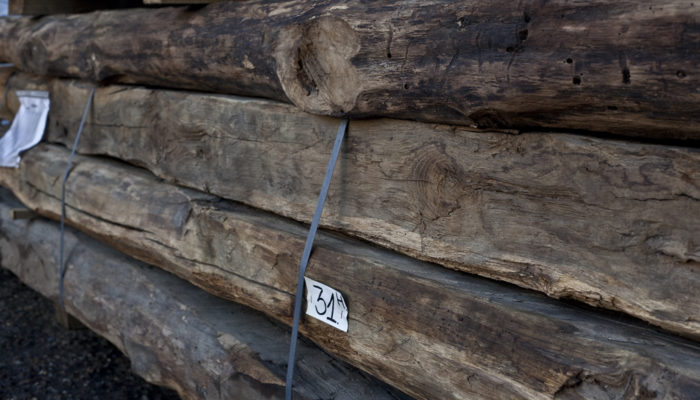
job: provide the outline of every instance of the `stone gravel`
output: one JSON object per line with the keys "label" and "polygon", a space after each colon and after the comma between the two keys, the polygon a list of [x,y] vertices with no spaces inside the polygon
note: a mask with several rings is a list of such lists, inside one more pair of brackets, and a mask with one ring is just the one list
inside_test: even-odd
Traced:
{"label": "stone gravel", "polygon": [[55,321],[53,303],[23,284],[10,271],[0,268],[0,399],[9,400],[32,399],[135,399],[174,400],[179,398],[175,392],[149,384],[131,372],[129,361],[119,350],[106,340],[87,329],[67,330]]}

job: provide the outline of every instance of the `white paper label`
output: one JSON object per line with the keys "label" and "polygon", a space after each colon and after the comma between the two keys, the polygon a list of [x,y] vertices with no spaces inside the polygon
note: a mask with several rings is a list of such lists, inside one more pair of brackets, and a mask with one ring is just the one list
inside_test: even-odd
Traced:
{"label": "white paper label", "polygon": [[45,91],[17,91],[16,94],[20,102],[20,107],[9,129],[0,139],[0,167],[9,167],[18,168],[20,161],[20,153],[31,148],[40,142],[44,133],[50,104],[49,93]]}
{"label": "white paper label", "polygon": [[340,292],[328,286],[321,283],[305,277],[307,293],[307,307],[306,314],[307,314],[347,333],[348,325],[347,317],[348,315],[348,309],[345,300]]}

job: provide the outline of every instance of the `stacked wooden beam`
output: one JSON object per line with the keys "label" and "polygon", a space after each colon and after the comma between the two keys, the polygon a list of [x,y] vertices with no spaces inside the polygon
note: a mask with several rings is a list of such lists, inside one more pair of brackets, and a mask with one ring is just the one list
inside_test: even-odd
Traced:
{"label": "stacked wooden beam", "polygon": [[[347,334],[312,319],[303,320],[300,331],[323,349],[418,399],[507,398],[692,397],[700,391],[700,235],[700,153],[693,147],[700,136],[697,83],[700,37],[695,36],[699,13],[692,4],[677,0],[663,6],[601,1],[582,6],[556,2],[541,6],[475,2],[425,2],[408,10],[387,1],[369,3],[221,2],[204,7],[117,11],[33,19],[14,18],[0,21],[0,60],[12,61],[26,72],[0,73],[0,89],[9,93],[3,113],[17,112],[16,89],[48,89],[53,100],[45,143],[26,153],[19,169],[0,169],[0,184],[12,190],[25,205],[51,219],[60,216],[60,179],[90,88],[100,81],[67,185],[67,223],[131,256],[170,272],[218,296],[245,305],[289,325],[298,263],[338,121],[330,116],[392,116],[444,124],[388,119],[352,120],[307,275],[342,291],[351,307]],[[266,99],[162,89],[157,86],[258,96]],[[162,381],[188,396],[213,397],[206,393]],[[137,301],[150,293],[136,288],[128,293]],[[578,73],[564,84],[562,66]],[[609,134],[644,138],[633,143]],[[464,125],[502,127],[480,131]],[[68,297],[84,296],[76,285]]]}
{"label": "stacked wooden beam", "polygon": [[[171,275],[138,262],[68,227],[65,238],[67,255],[66,306],[68,311],[79,318],[86,326],[110,340],[131,359],[132,369],[150,382],[175,388],[183,398],[234,399],[282,399],[284,393],[283,366],[286,361],[286,330],[246,308],[214,297]],[[8,213],[22,205],[4,189],[0,189],[0,237],[1,265],[17,274],[25,283],[49,298],[57,300],[58,294],[56,261],[59,228],[57,223],[38,218],[19,220],[8,219]],[[343,363],[333,359],[311,344],[301,342],[298,372],[301,378],[295,386],[295,398],[304,399],[332,398],[341,399],[402,399],[406,397]]]}
{"label": "stacked wooden beam", "polygon": [[[529,133],[520,136],[392,120],[353,121],[321,226],[351,234],[412,256],[541,291],[555,297],[566,297],[632,314],[660,326],[697,338],[700,328],[692,317],[700,314],[700,301],[697,297],[698,276],[685,265],[700,261],[697,240],[697,220],[687,216],[700,214],[698,186],[700,157],[693,149],[621,142],[561,134]],[[79,148],[81,153],[107,155],[143,166],[162,179],[309,223],[337,121],[306,114],[288,106],[267,101],[118,86],[99,88]],[[46,81],[17,74],[10,84],[17,88],[46,88],[61,102],[52,109],[47,139],[71,146],[91,85],[65,80]],[[10,96],[9,107],[15,110],[17,102]]]}
{"label": "stacked wooden beam", "polygon": [[672,0],[660,5],[654,1],[604,0],[572,5],[569,1],[528,1],[429,0],[408,6],[395,0],[376,0],[360,3],[332,0],[319,2],[250,0],[222,2],[194,8],[179,7],[103,12],[80,15],[6,19],[0,27],[0,59],[13,62],[26,71],[39,74],[210,91],[290,101],[307,112],[356,117],[385,116],[486,127],[542,127],[607,132],[659,138],[698,139],[697,129],[692,126],[700,114],[697,70],[700,59],[700,12],[694,0]]}

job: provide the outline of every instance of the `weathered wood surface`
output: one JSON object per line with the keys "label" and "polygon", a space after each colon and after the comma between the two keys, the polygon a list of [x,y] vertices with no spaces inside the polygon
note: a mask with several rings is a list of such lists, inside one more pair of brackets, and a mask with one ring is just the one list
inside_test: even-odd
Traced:
{"label": "weathered wood surface", "polygon": [[[392,120],[352,121],[320,225],[339,230],[425,260],[541,291],[555,298],[573,298],[597,306],[622,311],[683,335],[700,338],[700,235],[700,153],[695,149],[611,141],[570,135],[534,134],[513,135]],[[80,144],[79,152],[108,155],[146,167],[161,178],[309,223],[339,121],[323,117],[314,117],[283,104],[250,99],[116,86],[98,89]],[[12,82],[12,88],[49,88],[53,99],[47,139],[72,145],[90,88],[83,84],[56,79],[48,83],[17,75]],[[10,90],[10,108],[18,107]]]}
{"label": "weathered wood surface", "polygon": [[[350,307],[349,330],[346,334],[311,318],[304,321],[300,330],[323,348],[419,399],[515,399],[580,398],[605,393],[613,397],[634,397],[644,393],[661,398],[692,398],[700,389],[700,350],[697,344],[660,333],[620,316],[608,317],[552,300],[538,294],[442,268],[320,231],[306,276],[342,290]],[[143,170],[108,161],[78,156],[67,185],[68,222],[136,257],[177,274],[215,294],[251,306],[283,322],[290,323],[297,268],[307,229],[278,217],[194,191],[162,183]],[[20,169],[0,169],[0,182],[14,191],[26,205],[56,219],[59,209],[60,178],[69,151],[61,147],[43,144],[25,154]]]}
{"label": "weathered wood surface", "polygon": [[[94,331],[108,339],[130,358],[133,370],[150,382],[176,389],[183,399],[284,399],[284,377],[290,332],[247,308],[215,297],[167,273],[129,258],[68,227],[66,234],[67,269],[65,283],[65,301],[67,310]],[[7,219],[7,213],[16,201],[4,189],[0,190],[0,265],[12,271],[31,287],[53,300],[58,300],[57,249],[59,233],[58,224],[40,218],[29,221],[14,221]],[[295,399],[375,399],[396,400],[408,397],[326,354],[313,345],[299,341]]]}
{"label": "weathered wood surface", "polygon": [[568,1],[470,1],[433,0],[407,5],[398,1],[351,2],[332,0],[320,2],[255,0],[211,4],[207,6],[99,12],[85,15],[36,18],[5,18],[0,21],[0,60],[11,61],[26,71],[33,73],[256,96],[292,102],[303,110],[324,115],[359,117],[382,116],[484,127],[538,127],[575,129],[661,138],[700,139],[700,66],[700,7],[691,0],[675,0],[666,2],[603,0],[573,4]]}

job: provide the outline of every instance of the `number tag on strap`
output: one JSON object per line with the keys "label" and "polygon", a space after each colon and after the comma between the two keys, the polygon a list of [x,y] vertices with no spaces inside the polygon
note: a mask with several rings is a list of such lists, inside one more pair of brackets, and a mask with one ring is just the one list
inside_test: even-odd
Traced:
{"label": "number tag on strap", "polygon": [[321,283],[305,277],[307,293],[307,307],[306,314],[307,314],[347,333],[348,325],[347,317],[348,315],[348,309],[345,300],[340,292],[328,286]]}

